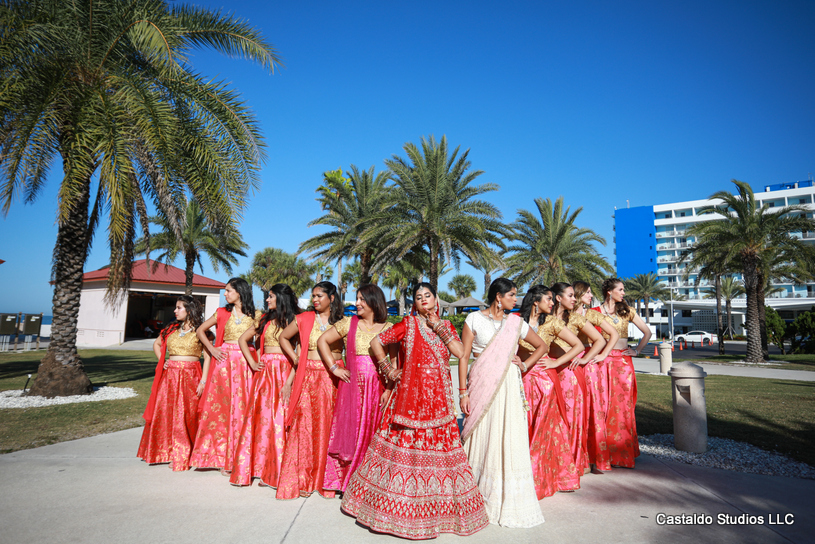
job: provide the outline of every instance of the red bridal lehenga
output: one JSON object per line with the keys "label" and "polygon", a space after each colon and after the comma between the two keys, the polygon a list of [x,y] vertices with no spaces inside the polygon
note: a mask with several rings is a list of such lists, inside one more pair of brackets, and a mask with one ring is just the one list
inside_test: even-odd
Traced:
{"label": "red bridal lehenga", "polygon": [[263,312],[257,311],[254,320],[248,315],[236,320],[234,315],[221,308],[215,313],[218,319],[216,344],[226,356],[223,360],[211,359],[209,374],[204,392],[199,402],[200,417],[198,431],[190,461],[190,465],[197,468],[219,468],[226,474],[232,469],[240,433],[242,429],[251,386],[252,372],[236,342],[249,327],[256,324]]}
{"label": "red bridal lehenga", "polygon": [[190,468],[189,460],[198,425],[198,407],[197,387],[201,378],[201,366],[199,361],[187,361],[169,360],[164,370],[165,353],[171,356],[181,356],[200,357],[203,349],[193,330],[182,334],[178,328],[162,339],[162,354],[157,367],[153,388],[144,417],[146,421],[137,456],[150,464],[169,463],[173,471],[184,471]]}
{"label": "red bridal lehenga", "polygon": [[[556,370],[544,368],[542,364],[550,357],[544,357],[530,370],[523,377],[524,390],[530,410],[528,414],[530,451],[535,487],[538,499],[553,495],[556,491],[566,491],[579,489],[580,474],[571,451],[571,442],[566,405]],[[563,321],[553,316],[549,316],[536,332],[549,346],[565,324]],[[521,340],[520,345],[530,351],[535,348]]]}
{"label": "red bridal lehenga", "polygon": [[[350,383],[339,382],[337,397],[323,488],[344,492],[352,475],[360,465],[382,417],[380,406],[380,400],[384,391],[384,384],[369,353],[370,344],[373,338],[392,327],[392,323],[385,323],[381,331],[375,332],[366,331],[358,325],[359,319],[353,316],[350,321],[343,320],[334,325],[340,336],[346,338],[346,366],[350,373]],[[379,328],[380,324],[375,324],[375,330]]]}
{"label": "red bridal lehenga", "polygon": [[285,410],[281,395],[281,390],[291,372],[292,366],[287,357],[281,353],[264,353],[266,347],[279,347],[279,337],[281,329],[269,321],[265,326],[261,336],[260,361],[264,364],[263,368],[253,375],[249,404],[246,413],[243,429],[240,435],[230,482],[235,485],[251,485],[252,479],[257,478],[265,485],[277,488],[282,460],[285,438],[284,414]]}
{"label": "red bridal lehenga", "polygon": [[[342,510],[372,530],[410,539],[434,539],[441,533],[452,533],[463,536],[475,533],[489,523],[484,504],[461,444],[454,408],[449,363],[450,353],[437,335],[420,324],[420,317],[406,316],[403,321],[378,336],[383,345],[399,342],[403,374],[384,411],[382,421],[373,437],[360,467],[352,476],[342,502]],[[445,320],[446,327],[455,332],[451,324]]]}
{"label": "red bridal lehenga", "polygon": [[[635,467],[635,459],[640,453],[636,428],[635,411],[637,396],[637,384],[632,360],[630,356],[623,356],[623,350],[613,349],[605,361],[608,370],[609,382],[609,401],[606,419],[606,437],[611,465],[629,468]],[[633,310],[629,309],[629,315],[623,317],[615,314],[606,317],[622,338],[628,338],[628,324],[635,314]],[[601,307],[597,307],[593,310],[601,311]]]}

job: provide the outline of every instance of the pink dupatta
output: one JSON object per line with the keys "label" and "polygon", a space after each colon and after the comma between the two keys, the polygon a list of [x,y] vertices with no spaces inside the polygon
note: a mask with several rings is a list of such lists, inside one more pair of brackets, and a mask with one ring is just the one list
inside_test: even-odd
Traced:
{"label": "pink dupatta", "polygon": [[345,360],[346,367],[350,374],[350,382],[339,381],[338,392],[336,407],[334,412],[333,435],[329,447],[328,454],[342,461],[350,461],[354,458],[360,425],[361,413],[361,402],[358,381],[358,365],[356,349],[356,335],[359,318],[356,316],[352,316],[347,337]]}
{"label": "pink dupatta", "polygon": [[470,401],[470,413],[465,420],[462,435],[462,441],[466,440],[485,416],[506,376],[516,351],[521,330],[522,319],[517,314],[509,314],[500,330],[495,334],[481,354],[477,357],[470,370],[468,378],[468,386]]}

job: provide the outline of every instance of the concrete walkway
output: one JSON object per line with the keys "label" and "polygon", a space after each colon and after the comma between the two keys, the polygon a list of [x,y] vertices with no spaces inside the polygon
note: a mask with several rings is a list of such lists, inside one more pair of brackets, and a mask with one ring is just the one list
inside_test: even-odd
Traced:
{"label": "concrete walkway", "polygon": [[[797,370],[791,370],[742,366],[703,362],[688,361],[702,367],[708,375],[724,375],[788,380],[811,381],[815,381],[815,371]],[[639,373],[659,374],[660,371],[659,358],[654,358],[647,359],[643,358],[636,358],[633,360],[635,369]]]}
{"label": "concrete walkway", "polygon": [[[276,501],[272,489],[259,487],[239,488],[230,486],[227,479],[216,471],[173,473],[166,465],[149,466],[134,457],[142,431],[138,428],[0,456],[0,541],[10,543],[133,543],[172,542],[198,544],[234,542],[249,543],[398,542],[394,537],[373,534],[339,511],[339,501],[318,498]],[[582,479],[582,488],[574,493],[561,493],[540,502],[547,523],[532,529],[505,529],[493,525],[466,539],[449,535],[440,536],[439,542],[493,543],[497,542],[642,543],[689,541],[719,543],[811,542],[815,527],[812,497],[815,493],[815,481],[745,474],[681,464],[642,455],[633,470],[617,469],[603,475],[588,475]],[[659,515],[705,514],[711,516],[709,525],[659,525]],[[728,519],[738,521],[752,515],[754,524],[724,524]]]}

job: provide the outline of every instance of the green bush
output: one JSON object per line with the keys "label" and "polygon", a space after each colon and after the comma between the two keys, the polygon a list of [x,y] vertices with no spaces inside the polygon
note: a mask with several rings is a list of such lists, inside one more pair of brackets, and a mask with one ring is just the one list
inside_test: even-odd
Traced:
{"label": "green bush", "polygon": [[807,312],[802,313],[787,327],[787,336],[792,338],[791,353],[815,353],[815,310]]}

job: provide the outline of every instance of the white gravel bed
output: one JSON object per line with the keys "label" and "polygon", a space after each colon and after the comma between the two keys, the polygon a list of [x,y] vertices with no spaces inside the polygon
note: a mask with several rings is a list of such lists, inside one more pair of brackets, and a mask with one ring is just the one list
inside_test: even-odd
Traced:
{"label": "white gravel bed", "polygon": [[27,408],[66,404],[81,402],[91,402],[124,399],[137,396],[135,390],[131,388],[111,387],[105,386],[100,388],[96,388],[92,394],[50,398],[38,396],[22,396],[22,390],[13,390],[0,392],[0,409]]}
{"label": "white gravel bed", "polygon": [[701,454],[680,451],[675,448],[673,435],[665,434],[639,436],[640,452],[660,458],[664,458],[693,465],[730,470],[747,473],[815,479],[815,467],[791,459],[779,453],[765,451],[753,445],[728,439],[708,437],[708,451]]}

